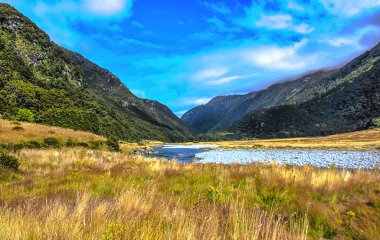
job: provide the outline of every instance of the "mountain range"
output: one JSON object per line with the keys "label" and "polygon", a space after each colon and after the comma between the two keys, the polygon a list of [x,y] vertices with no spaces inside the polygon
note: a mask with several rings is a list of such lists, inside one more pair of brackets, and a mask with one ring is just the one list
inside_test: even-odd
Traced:
{"label": "mountain range", "polygon": [[260,91],[256,91],[243,95],[233,95],[216,97],[206,104],[187,111],[180,120],[167,106],[155,101],[136,97],[114,74],[90,61],[83,56],[62,47],[51,41],[48,35],[29,19],[9,5],[0,3],[0,116],[7,119],[19,119],[19,114],[31,114],[34,122],[74,129],[88,131],[105,136],[125,140],[137,140],[147,139],[167,141],[182,141],[194,139],[193,133],[212,133],[225,131],[234,133],[234,137],[292,137],[326,135],[370,128],[380,123],[380,44],[338,69],[319,71],[298,78],[294,80],[278,83]]}
{"label": "mountain range", "polygon": [[208,103],[192,109],[183,115],[182,120],[199,133],[210,133],[218,131],[231,131],[237,133],[242,137],[291,137],[324,135],[365,129],[375,125],[380,115],[380,43],[372,49],[359,56],[341,68],[333,70],[321,71],[306,75],[297,79],[272,85],[266,89],[242,95],[219,96],[214,98]]}
{"label": "mountain range", "polygon": [[105,136],[111,136],[125,140],[153,139],[167,141],[177,141],[187,138],[191,133],[186,124],[180,119],[166,106],[158,102],[136,97],[115,75],[83,57],[83,56],[59,46],[50,40],[49,36],[30,20],[11,6],[0,3],[0,113],[2,117],[14,120],[21,109],[28,109],[34,116],[35,122],[80,130],[90,131]]}

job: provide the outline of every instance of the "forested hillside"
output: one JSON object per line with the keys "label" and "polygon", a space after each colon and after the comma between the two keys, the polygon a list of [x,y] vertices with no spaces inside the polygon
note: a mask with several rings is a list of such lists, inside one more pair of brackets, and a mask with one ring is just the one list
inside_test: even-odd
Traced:
{"label": "forested hillside", "polygon": [[113,136],[120,139],[128,140],[153,139],[171,141],[186,139],[190,132],[184,123],[167,108],[157,103],[137,98],[128,89],[116,76],[79,55],[63,48],[50,41],[49,36],[41,30],[32,22],[12,7],[6,4],[0,4],[0,113],[3,118],[24,120],[75,129],[88,131],[105,136]]}

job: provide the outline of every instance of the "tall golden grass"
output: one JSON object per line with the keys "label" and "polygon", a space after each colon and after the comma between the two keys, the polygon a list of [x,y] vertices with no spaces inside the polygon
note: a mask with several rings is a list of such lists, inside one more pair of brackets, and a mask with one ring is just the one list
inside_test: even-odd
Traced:
{"label": "tall golden grass", "polygon": [[349,150],[380,150],[380,129],[372,129],[370,130],[360,131],[349,133],[333,135],[325,137],[296,138],[282,139],[268,139],[264,140],[258,139],[254,140],[230,141],[216,142],[220,148],[229,149],[264,149],[268,148],[273,149],[273,148],[282,149],[326,149]]}
{"label": "tall golden grass", "polygon": [[[186,202],[187,196],[163,195],[157,183],[158,179],[148,184],[143,188],[134,186],[134,180],[130,184],[114,183],[116,191],[109,197],[98,197],[92,188],[103,187],[96,180],[96,174],[106,178],[115,174],[128,174],[129,167],[121,168],[125,163],[137,168],[146,173],[156,173],[158,178],[163,178],[166,171],[192,170],[196,165],[186,165],[155,159],[147,159],[126,154],[78,149],[63,150],[23,150],[20,154],[22,172],[24,173],[20,180],[12,183],[16,188],[2,184],[0,196],[2,200],[0,208],[0,235],[2,239],[306,239],[307,227],[307,218],[293,218],[285,219],[281,217],[275,216],[273,212],[267,212],[256,207],[252,208],[246,208],[242,201],[232,199],[222,204],[216,204],[206,201],[190,206]],[[89,174],[84,181],[77,182],[73,178],[69,183],[66,174],[75,178],[85,173]],[[34,189],[27,189],[30,183]]]}
{"label": "tall golden grass", "polygon": [[362,239],[376,239],[380,234],[380,194],[380,174],[375,171],[352,171],[329,169],[318,169],[311,167],[292,167],[273,164],[226,165],[206,164],[182,164],[171,161],[152,159],[127,154],[93,150],[64,148],[59,150],[50,149],[40,150],[22,150],[18,155],[21,164],[19,173],[0,169],[0,239],[288,239],[329,238],[348,239],[356,237]]}
{"label": "tall golden grass", "polygon": [[[86,142],[100,140],[104,140],[104,138],[100,136],[88,132],[80,131],[76,131],[69,129],[38,124],[23,122],[13,122],[6,120],[0,119],[0,144],[7,144],[9,143],[14,144],[21,143],[29,141],[40,141],[48,137],[53,137],[65,142],[69,139],[78,142]],[[23,130],[15,130],[13,129],[18,126],[23,128]]]}

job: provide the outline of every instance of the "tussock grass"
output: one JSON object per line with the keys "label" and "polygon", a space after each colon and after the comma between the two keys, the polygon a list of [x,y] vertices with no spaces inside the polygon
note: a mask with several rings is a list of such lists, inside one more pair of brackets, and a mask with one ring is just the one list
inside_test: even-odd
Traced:
{"label": "tussock grass", "polygon": [[[81,142],[98,141],[105,140],[104,138],[94,134],[88,132],[78,131],[63,128],[30,123],[24,122],[13,122],[6,120],[0,119],[0,144],[17,144],[26,142],[31,141],[36,141],[40,142],[44,139],[49,137],[52,138],[56,138],[64,142],[70,139],[76,142]],[[23,130],[15,130],[15,128]]]}
{"label": "tussock grass", "polygon": [[270,139],[264,140],[258,139],[254,140],[234,141],[230,141],[216,142],[220,148],[227,149],[323,149],[346,150],[380,150],[380,128],[376,129],[373,129],[342,134],[333,135],[325,137],[298,138],[280,139]]}
{"label": "tussock grass", "polygon": [[51,149],[39,150],[22,150],[18,156],[20,160],[20,170],[16,172],[4,169],[0,171],[0,235],[4,239],[284,239],[331,238],[348,239],[352,238],[375,239],[379,236],[380,208],[380,174],[375,171],[349,171],[308,167],[292,167],[273,164],[226,165],[204,164],[183,164],[157,159],[149,159],[139,156],[132,156],[128,154],[85,149],[66,148],[58,150]]}

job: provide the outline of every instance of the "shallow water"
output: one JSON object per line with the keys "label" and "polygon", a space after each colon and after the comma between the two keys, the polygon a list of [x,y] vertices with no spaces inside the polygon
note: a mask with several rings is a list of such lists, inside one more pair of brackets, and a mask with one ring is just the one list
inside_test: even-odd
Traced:
{"label": "shallow water", "polygon": [[361,168],[369,169],[380,166],[380,151],[344,151],[322,150],[206,150],[203,148],[216,148],[218,145],[163,145],[165,146],[153,148],[156,152],[155,156],[163,157],[169,159],[174,159],[184,163],[196,162],[207,163],[222,163],[227,164],[236,163],[245,164],[255,162],[260,162],[264,163],[275,162],[282,164],[299,165],[312,165],[318,167],[330,167],[334,164],[338,168],[356,169]]}
{"label": "shallow water", "polygon": [[159,147],[155,147],[153,148],[155,152],[154,156],[159,157],[161,157],[169,159],[175,159],[179,161],[180,162],[186,163],[190,163],[195,161],[200,160],[200,159],[196,157],[196,154],[199,154],[205,152],[209,151],[208,150],[204,150],[204,148],[214,148],[218,146],[216,145],[209,144],[206,144],[202,145],[166,145]]}

